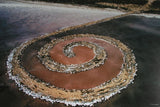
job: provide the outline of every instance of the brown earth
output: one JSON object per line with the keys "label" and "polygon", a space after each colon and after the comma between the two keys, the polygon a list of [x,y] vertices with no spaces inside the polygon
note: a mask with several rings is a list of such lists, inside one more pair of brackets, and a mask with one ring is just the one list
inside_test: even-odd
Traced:
{"label": "brown earth", "polygon": [[87,62],[93,58],[94,57],[94,53],[93,53],[92,49],[89,48],[84,46],[78,46],[73,48],[73,52],[75,53],[76,57],[68,58],[70,57],[65,56],[62,50],[63,48],[62,46],[58,45],[59,46],[55,46],[50,52],[50,56],[53,57],[51,58],[57,62],[67,65],[72,64],[81,64]]}
{"label": "brown earth", "polygon": [[[62,50],[64,45],[74,41],[88,41],[93,42],[101,46],[106,50],[107,54],[107,58],[105,61],[104,65],[100,65],[100,66],[90,70],[74,74],[69,74],[57,72],[49,71],[49,70],[45,68],[45,66],[40,63],[38,58],[34,57],[33,59],[32,57],[32,62],[37,62],[32,65],[32,69],[29,72],[33,75],[46,82],[56,86],[59,87],[67,89],[86,89],[95,87],[105,82],[106,81],[110,80],[118,75],[120,71],[123,61],[123,56],[120,50],[112,45],[104,41],[87,37],[85,38],[75,38],[72,40],[68,40],[64,42],[61,42],[51,49],[50,53],[53,59],[55,58],[60,63],[68,64],[73,63],[81,63],[90,59],[91,58],[92,60],[94,53],[89,48],[85,47],[78,47],[74,48],[74,52],[76,52],[78,61],[74,59],[77,59],[75,58],[65,58],[65,61],[64,59],[65,55],[63,54],[63,50]],[[60,54],[62,55],[59,56],[59,53]],[[82,57],[83,55],[84,57],[84,58]]]}

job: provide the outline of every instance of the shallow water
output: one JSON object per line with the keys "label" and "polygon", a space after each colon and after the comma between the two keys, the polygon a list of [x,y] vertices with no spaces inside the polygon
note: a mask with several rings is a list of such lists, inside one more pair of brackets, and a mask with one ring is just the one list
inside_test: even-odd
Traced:
{"label": "shallow water", "polygon": [[[59,29],[63,27],[71,26],[112,16],[117,15],[122,13],[112,12],[111,13],[103,11],[103,12],[96,10],[97,11],[78,9],[66,8],[51,7],[39,5],[28,5],[23,3],[11,2],[7,2],[5,3],[0,3],[0,65],[0,105],[7,107],[53,107],[51,106],[62,107],[66,105],[57,103],[53,104],[38,99],[34,99],[30,96],[26,95],[18,89],[14,82],[8,79],[6,74],[6,61],[10,51],[21,43],[25,41],[43,34],[52,32]],[[67,32],[67,34],[78,33],[92,33],[100,35],[108,35],[115,38],[120,40],[131,48],[135,54],[138,65],[138,70],[137,75],[135,79],[134,84],[129,85],[128,89],[124,89],[121,93],[114,96],[108,100],[104,102],[96,104],[95,106],[104,107],[160,107],[160,77],[159,79],[160,71],[160,33],[160,18],[149,18],[137,16],[130,16],[90,26],[80,29]]]}

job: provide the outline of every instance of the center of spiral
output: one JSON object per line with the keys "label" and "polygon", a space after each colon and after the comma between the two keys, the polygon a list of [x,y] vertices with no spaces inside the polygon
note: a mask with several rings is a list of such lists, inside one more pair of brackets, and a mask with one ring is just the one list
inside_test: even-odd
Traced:
{"label": "center of spiral", "polygon": [[53,60],[62,64],[66,65],[77,64],[81,64],[89,61],[94,58],[95,54],[94,54],[93,50],[85,46],[77,46],[73,47],[72,51],[73,51],[74,56],[73,57],[69,57],[66,55],[65,54],[63,49],[65,48],[62,46],[59,45],[61,44],[57,44],[57,45],[53,47],[50,51],[50,55]]}
{"label": "center of spiral", "polygon": [[[107,57],[106,52],[102,47],[94,43],[89,42],[85,41],[76,41],[75,42],[74,38],[67,39],[61,38],[63,39],[59,39],[58,42],[52,41],[51,43],[47,44],[39,50],[38,56],[42,62],[46,67],[47,68],[52,71],[67,73],[71,73],[71,74],[83,71],[86,71],[92,69],[101,65],[104,64],[106,57]],[[77,52],[78,55],[76,56],[73,50],[74,47],[78,47],[76,46],[81,46],[86,47],[90,49],[89,53],[87,53],[87,51],[83,53],[84,52]],[[57,62],[57,58],[64,62],[67,62],[71,60],[71,61],[76,62],[83,62],[82,58],[84,61],[86,56],[86,59],[90,58],[92,60],[87,61],[83,63],[73,64],[64,64],[60,62]],[[75,59],[72,57],[77,57],[80,58],[76,61],[77,60],[72,60]],[[69,43],[65,42],[61,42],[64,41],[69,41]],[[85,54],[87,55],[83,55],[82,55],[82,53]],[[54,51],[52,51],[52,47],[53,49]],[[67,57],[69,58],[65,58],[65,56]],[[55,47],[56,50],[54,50]],[[83,56],[85,56],[84,59]],[[62,53],[63,50],[63,55]],[[91,55],[89,54],[92,53]],[[72,58],[74,59],[69,59]],[[74,41],[72,41],[73,39]],[[57,47],[58,46],[60,47]],[[91,52],[92,51],[94,52]]]}

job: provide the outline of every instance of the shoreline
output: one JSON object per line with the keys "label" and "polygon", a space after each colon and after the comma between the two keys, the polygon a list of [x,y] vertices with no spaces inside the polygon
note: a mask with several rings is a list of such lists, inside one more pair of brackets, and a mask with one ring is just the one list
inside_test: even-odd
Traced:
{"label": "shoreline", "polygon": [[54,2],[40,1],[24,0],[14,0],[16,1],[25,3],[38,4],[44,5],[57,6],[63,6],[61,5],[69,7],[83,8],[87,8],[85,9],[89,8],[91,9],[106,10],[110,9],[113,10],[118,10],[124,12],[136,11],[138,9],[144,8],[145,6],[146,10],[144,10],[144,13],[160,14],[159,12],[160,10],[160,8],[156,7],[155,5],[155,8],[152,4],[156,5],[155,4],[156,0],[148,0],[148,2],[144,4],[138,4],[134,3],[136,4],[132,3],[130,4],[126,3],[122,4],[124,3],[117,4],[119,3],[101,2],[95,2],[95,4],[83,4],[75,3],[65,2],[67,3],[61,2]]}

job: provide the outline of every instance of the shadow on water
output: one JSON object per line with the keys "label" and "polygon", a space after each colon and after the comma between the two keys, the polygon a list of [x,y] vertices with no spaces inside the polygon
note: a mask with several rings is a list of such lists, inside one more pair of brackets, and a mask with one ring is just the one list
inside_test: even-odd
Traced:
{"label": "shadow on water", "polygon": [[[160,19],[153,18],[149,18],[134,16],[130,16],[121,18],[110,21],[97,24],[75,30],[72,30],[61,34],[55,35],[59,37],[65,34],[70,35],[68,34],[83,33],[91,33],[99,35],[107,35],[112,37],[118,39],[132,49],[136,57],[136,60],[138,64],[138,70],[136,78],[135,76],[134,84],[131,84],[119,94],[116,95],[104,102],[95,104],[95,106],[100,107],[160,107],[160,77],[159,79],[160,73],[160,23]],[[7,107],[44,107],[48,106],[49,107],[53,106],[58,107],[62,107],[66,105],[57,103],[52,105],[51,103],[39,100],[40,99],[34,99],[30,96],[25,95],[24,93],[18,90],[13,81],[9,80],[5,74],[7,70],[6,67],[6,63],[7,57],[11,50],[20,44],[19,42],[15,43],[16,44],[9,45],[9,41],[11,44],[19,34],[10,31],[12,28],[3,21],[5,20],[0,19],[0,47],[0,65],[1,63],[0,70],[0,105]]]}

